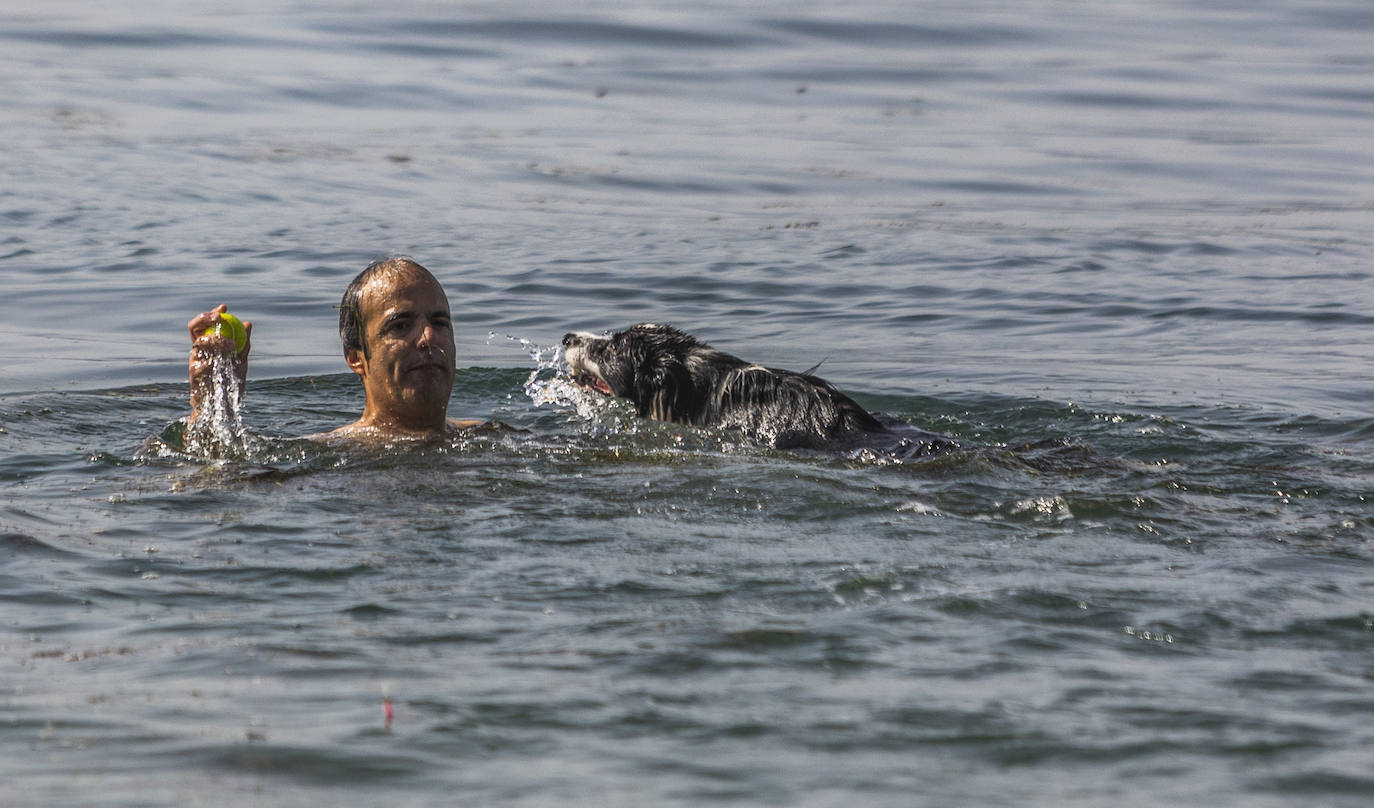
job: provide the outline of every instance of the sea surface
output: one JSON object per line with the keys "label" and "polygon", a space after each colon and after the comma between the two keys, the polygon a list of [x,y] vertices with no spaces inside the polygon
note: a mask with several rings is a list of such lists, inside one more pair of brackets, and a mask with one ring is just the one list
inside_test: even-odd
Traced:
{"label": "sea surface", "polygon": [[[0,4],[0,805],[11,806],[1369,806],[1374,786],[1374,6],[1364,0],[609,3],[264,0],[118,3],[55,0]],[[557,346],[563,332],[615,330],[639,321],[670,322],[723,349],[770,366],[817,371],[871,409],[958,439],[967,449],[926,459],[766,449],[726,432],[653,423],[566,385]],[[362,392],[340,357],[334,308],[348,280],[372,259],[403,253],[430,267],[449,290],[460,358],[450,415],[500,422],[446,442],[352,450],[299,438],[355,419]],[[255,325],[242,431],[225,451],[188,451],[175,437],[187,409],[186,320],[220,302]]]}

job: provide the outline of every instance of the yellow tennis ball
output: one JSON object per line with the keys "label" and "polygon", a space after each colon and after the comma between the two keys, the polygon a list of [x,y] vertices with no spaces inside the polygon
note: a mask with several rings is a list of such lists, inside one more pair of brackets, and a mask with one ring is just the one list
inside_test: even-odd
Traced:
{"label": "yellow tennis ball", "polygon": [[205,330],[204,334],[220,336],[232,339],[235,345],[235,353],[242,352],[247,342],[247,331],[241,320],[226,312],[219,315],[219,320]]}

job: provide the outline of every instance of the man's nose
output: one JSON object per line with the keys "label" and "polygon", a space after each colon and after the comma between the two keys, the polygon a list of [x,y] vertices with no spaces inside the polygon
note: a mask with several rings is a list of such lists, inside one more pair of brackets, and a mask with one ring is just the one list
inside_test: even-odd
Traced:
{"label": "man's nose", "polygon": [[419,334],[417,337],[417,346],[424,347],[433,344],[435,337],[436,328],[432,322],[425,321],[421,326]]}

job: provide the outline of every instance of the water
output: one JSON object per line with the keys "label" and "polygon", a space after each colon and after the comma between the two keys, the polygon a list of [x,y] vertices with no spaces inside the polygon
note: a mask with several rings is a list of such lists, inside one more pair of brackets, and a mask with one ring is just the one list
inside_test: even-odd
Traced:
{"label": "water", "polygon": [[[65,1],[0,9],[0,279],[0,801],[7,805],[449,805],[1365,805],[1371,792],[1374,490],[1374,326],[1371,9],[1358,2],[757,4],[389,4],[385,7],[266,2],[101,7]],[[818,371],[870,408],[961,439],[971,450],[922,463],[766,450],[709,431],[654,424],[560,386],[553,348],[564,331],[616,329],[640,320],[667,321],[762,364]],[[509,424],[444,443],[349,451],[297,439],[356,419],[362,392],[341,361],[331,305],[368,260],[405,252],[437,272],[454,306],[460,368],[450,414]],[[167,426],[186,413],[186,319],[221,302],[255,323],[241,453],[181,452]]]}
{"label": "water", "polygon": [[169,454],[179,450],[190,459],[245,459],[252,456],[256,448],[253,434],[244,427],[242,416],[242,397],[244,386],[236,374],[233,359],[227,354],[214,354],[208,360],[209,370],[206,377],[208,387],[202,411],[172,424],[160,439],[168,448],[162,454]]}

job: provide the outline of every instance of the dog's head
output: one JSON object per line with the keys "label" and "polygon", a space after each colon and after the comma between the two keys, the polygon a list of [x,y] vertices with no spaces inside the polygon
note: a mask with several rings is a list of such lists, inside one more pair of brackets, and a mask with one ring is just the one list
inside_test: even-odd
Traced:
{"label": "dog's head", "polygon": [[708,347],[691,336],[671,326],[642,323],[607,337],[583,333],[569,333],[563,337],[564,357],[570,368],[573,381],[581,386],[630,400],[640,416],[682,423],[692,423],[703,396],[695,390],[687,359],[694,353]]}

